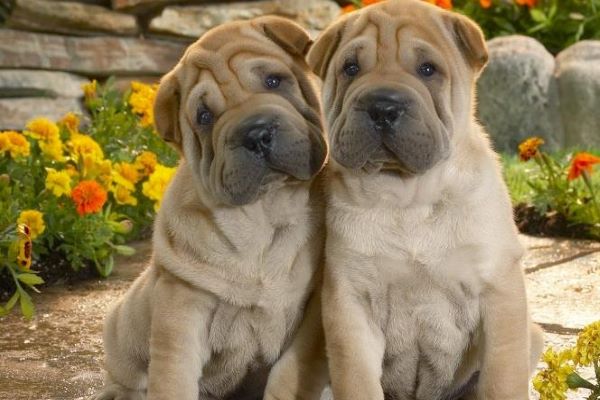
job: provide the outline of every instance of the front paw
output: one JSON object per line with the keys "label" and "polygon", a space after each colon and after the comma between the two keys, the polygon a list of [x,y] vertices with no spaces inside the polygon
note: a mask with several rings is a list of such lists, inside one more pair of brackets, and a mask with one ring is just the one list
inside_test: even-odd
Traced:
{"label": "front paw", "polygon": [[146,397],[144,392],[140,391],[135,391],[124,387],[118,384],[109,384],[103,388],[100,392],[94,395],[90,400],[145,400]]}

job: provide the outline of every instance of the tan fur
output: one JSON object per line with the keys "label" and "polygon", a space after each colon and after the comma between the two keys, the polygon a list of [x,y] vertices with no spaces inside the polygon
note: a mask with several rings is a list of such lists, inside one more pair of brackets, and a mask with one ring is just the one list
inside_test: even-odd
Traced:
{"label": "tan fur", "polygon": [[[219,173],[215,173],[228,139],[223,132],[256,109],[275,106],[283,116],[295,122],[300,136],[306,134],[308,125],[320,132],[319,154],[327,150],[320,128],[320,107],[310,72],[303,54],[310,40],[303,29],[281,18],[268,17],[246,22],[226,24],[208,33],[189,48],[180,62],[161,82],[155,109],[157,130],[182,153],[182,160],[164,198],[155,223],[153,256],[148,268],[110,312],[106,320],[104,335],[107,379],[106,387],[95,399],[203,400],[240,399],[254,400],[262,398],[268,372],[274,364],[275,373],[268,386],[267,397],[281,399],[292,389],[301,398],[317,398],[327,379],[324,355],[319,351],[323,346],[319,296],[310,296],[320,282],[323,240],[323,203],[316,180],[279,179],[267,184],[256,201],[242,206],[227,205],[220,200]],[[284,97],[266,92],[255,68],[275,68],[287,77]],[[216,112],[211,136],[194,126],[199,100]]]}
{"label": "tan fur", "polygon": [[[501,176],[499,163],[486,134],[474,118],[474,83],[488,56],[480,29],[468,19],[416,0],[390,0],[349,14],[328,28],[317,40],[308,55],[309,64],[323,79],[323,97],[333,159],[328,166],[328,189],[326,262],[323,293],[323,316],[332,388],[335,400],[381,400],[385,399],[404,400],[478,399],[483,400],[527,400],[529,376],[541,351],[541,332],[530,321],[520,259],[523,252],[513,220],[510,200]],[[355,129],[344,122],[358,111],[352,102],[360,93],[378,86],[396,87],[410,88],[419,100],[425,126],[443,132],[448,141],[448,152],[428,171],[414,175],[393,163],[369,161],[362,170],[349,170],[335,161],[337,134]],[[433,61],[439,74],[428,82],[417,75],[418,62]],[[342,73],[346,59],[359,59],[361,72],[351,80]],[[450,396],[466,384],[475,371],[480,371],[478,383],[468,394]]]}

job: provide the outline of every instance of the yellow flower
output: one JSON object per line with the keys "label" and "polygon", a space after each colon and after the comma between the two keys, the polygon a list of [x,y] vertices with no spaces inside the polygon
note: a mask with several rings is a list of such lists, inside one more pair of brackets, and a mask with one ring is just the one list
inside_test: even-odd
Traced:
{"label": "yellow flower", "polygon": [[72,134],[70,140],[67,144],[70,150],[71,155],[73,156],[75,160],[79,160],[85,156],[89,156],[95,158],[103,159],[104,157],[103,151],[98,143],[88,135],[80,134]]}
{"label": "yellow flower", "polygon": [[45,226],[42,213],[36,210],[25,210],[20,213],[16,223],[26,225],[30,231],[30,236],[32,240],[39,236],[45,230]]}
{"label": "yellow flower", "polygon": [[26,157],[30,155],[30,146],[29,142],[25,136],[17,132],[13,131],[8,131],[0,133],[0,154],[5,152],[9,152],[12,158],[22,157]]}
{"label": "yellow flower", "polygon": [[538,149],[541,145],[545,143],[544,140],[538,137],[531,137],[524,141],[518,146],[519,152],[519,156],[522,161],[527,161],[532,158],[538,154]]}
{"label": "yellow flower", "polygon": [[92,180],[98,179],[103,187],[108,190],[112,182],[113,176],[112,162],[110,160],[106,159],[99,158],[92,155],[88,156],[86,155],[83,159],[83,175],[85,179]]}
{"label": "yellow flower", "polygon": [[32,120],[27,123],[25,133],[31,137],[35,139],[47,142],[60,139],[58,126],[53,122],[48,119],[43,117],[39,117]]}
{"label": "yellow flower", "polygon": [[112,192],[116,201],[118,204],[137,205],[137,199],[133,196],[131,191],[126,188],[126,187],[118,185]]}
{"label": "yellow flower", "polygon": [[157,160],[157,155],[150,151],[144,151],[138,155],[135,160],[134,164],[138,170],[140,170],[143,172],[144,176],[148,176],[153,173],[158,161]]}
{"label": "yellow flower", "polygon": [[589,325],[588,325],[580,332],[574,352],[573,359],[577,364],[587,366],[591,365],[593,360],[600,361],[600,321],[597,321]]}
{"label": "yellow flower", "polygon": [[48,172],[45,183],[46,189],[50,190],[57,198],[63,195],[69,196],[71,192],[71,179],[68,172],[64,170],[62,171],[57,171],[54,169],[48,167]]}
{"label": "yellow flower", "polygon": [[77,177],[79,174],[75,165],[71,164],[67,164],[64,169],[67,174],[71,177]]}
{"label": "yellow flower", "polygon": [[59,122],[59,124],[63,126],[71,133],[76,133],[79,131],[80,119],[76,114],[72,112],[67,112],[69,113],[65,114]]}
{"label": "yellow flower", "polygon": [[559,353],[554,352],[550,347],[543,355],[543,360],[547,363],[548,367],[539,372],[533,379],[533,386],[540,394],[540,400],[562,400],[566,399],[566,391],[568,390],[567,377],[574,372],[574,366],[571,361],[572,359],[572,350],[565,350]]}
{"label": "yellow flower", "polygon": [[46,142],[42,141],[38,142],[40,148],[42,152],[48,159],[56,161],[64,161],[63,152],[63,144],[60,139],[51,140]]}
{"label": "yellow flower", "polygon": [[88,99],[96,97],[97,91],[97,82],[94,78],[92,81],[82,85],[81,87],[84,93],[85,98]]}
{"label": "yellow flower", "polygon": [[129,98],[129,103],[134,113],[138,114],[141,118],[140,125],[144,127],[153,126],[154,122],[154,113],[153,108],[157,90],[159,85],[150,85],[135,81],[131,81],[131,86],[132,92]]}
{"label": "yellow flower", "polygon": [[140,175],[134,164],[126,163],[127,162],[122,162],[115,165],[115,170],[124,178],[128,181],[135,185],[140,179]]}
{"label": "yellow flower", "polygon": [[142,190],[143,194],[150,199],[155,201],[154,208],[157,212],[161,204],[162,198],[166,189],[176,170],[176,168],[171,168],[158,164],[155,169],[154,173],[152,173],[147,181],[143,183]]}

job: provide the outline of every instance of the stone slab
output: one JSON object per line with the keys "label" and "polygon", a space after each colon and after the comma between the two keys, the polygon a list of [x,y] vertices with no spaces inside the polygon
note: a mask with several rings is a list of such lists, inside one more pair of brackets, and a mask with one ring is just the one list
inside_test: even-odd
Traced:
{"label": "stone slab", "polygon": [[52,120],[58,120],[65,114],[70,111],[81,114],[85,113],[84,109],[80,101],[75,98],[61,98],[51,99],[50,98],[8,98],[0,99],[0,130],[22,130],[28,121],[36,117],[46,117]]}
{"label": "stone slab", "polygon": [[5,25],[8,28],[66,34],[87,35],[101,33],[107,33],[121,35],[136,35],[139,31],[136,18],[130,15],[116,12],[101,6],[79,3],[62,1],[28,0],[16,0],[12,12]]}
{"label": "stone slab", "polygon": [[81,86],[89,80],[80,76],[68,73],[38,70],[4,69],[0,69],[0,98],[25,97],[66,97],[77,98],[83,95]]}
{"label": "stone slab", "polygon": [[129,75],[162,75],[171,69],[179,59],[185,50],[185,45],[163,41],[103,36],[86,38],[26,32],[8,29],[0,29],[0,68],[20,68],[57,70],[74,72],[92,76]]}

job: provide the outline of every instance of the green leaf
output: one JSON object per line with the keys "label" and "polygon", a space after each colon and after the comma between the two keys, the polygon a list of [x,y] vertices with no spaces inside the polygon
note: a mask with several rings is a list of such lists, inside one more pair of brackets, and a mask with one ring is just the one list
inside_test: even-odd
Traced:
{"label": "green leaf", "polygon": [[44,280],[40,277],[37,275],[30,273],[22,273],[17,276],[18,280],[28,285],[36,285],[43,284]]}
{"label": "green leaf", "polygon": [[538,23],[542,23],[546,22],[548,18],[547,17],[545,13],[539,9],[535,8],[532,8],[529,10],[532,20]]}
{"label": "green leaf", "polygon": [[26,319],[31,319],[33,316],[35,312],[35,308],[31,298],[29,294],[22,289],[20,289],[20,301],[21,311],[23,315]]}
{"label": "green leaf", "polygon": [[20,296],[20,295],[19,291],[15,291],[15,292],[3,307],[1,305],[0,308],[0,315],[4,316],[8,314],[12,309],[15,305]]}
{"label": "green leaf", "polygon": [[111,255],[106,261],[105,263],[96,262],[96,266],[98,271],[102,277],[106,278],[107,277],[111,274],[114,267],[114,259]]}
{"label": "green leaf", "polygon": [[114,248],[118,254],[128,256],[135,254],[135,249],[129,246],[123,245],[115,245]]}

